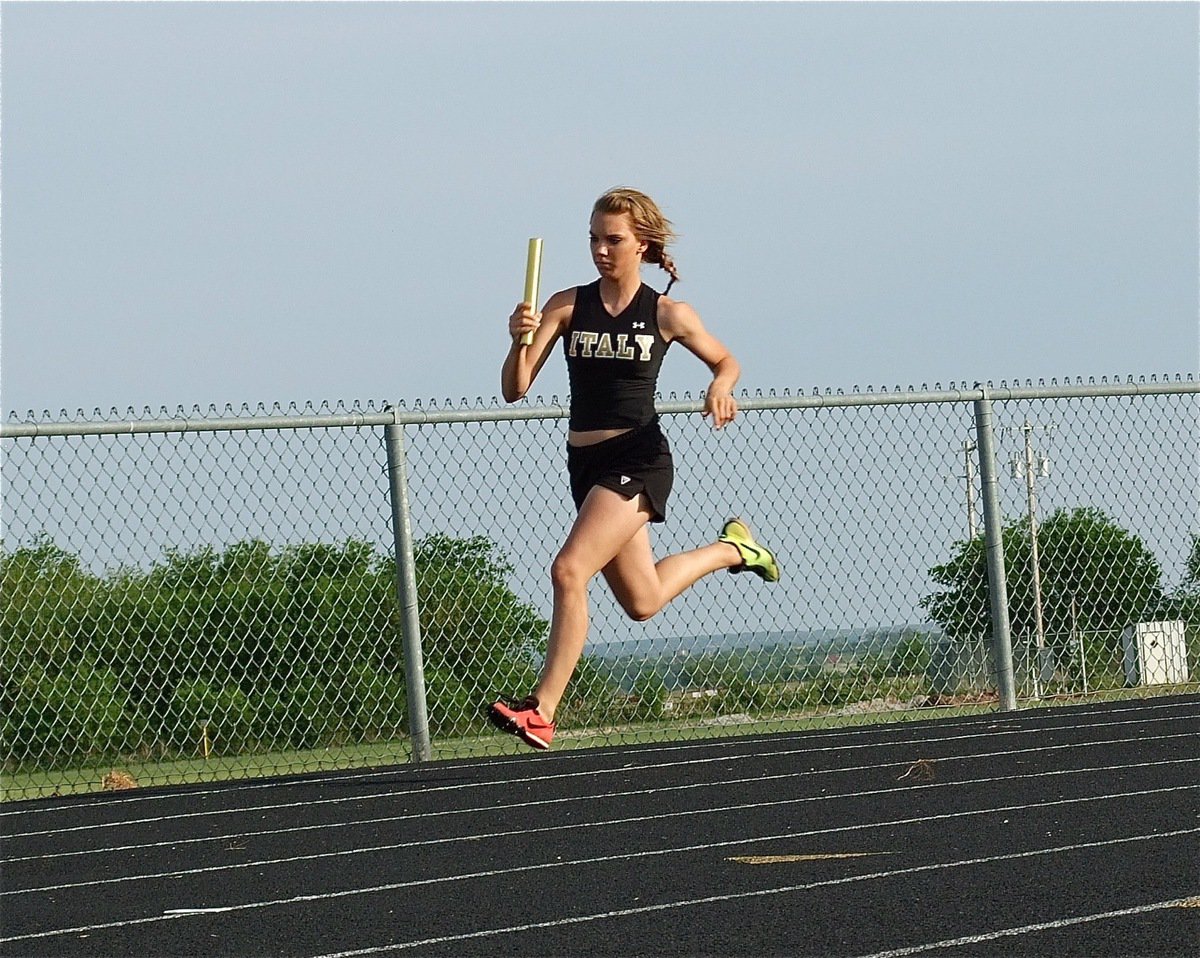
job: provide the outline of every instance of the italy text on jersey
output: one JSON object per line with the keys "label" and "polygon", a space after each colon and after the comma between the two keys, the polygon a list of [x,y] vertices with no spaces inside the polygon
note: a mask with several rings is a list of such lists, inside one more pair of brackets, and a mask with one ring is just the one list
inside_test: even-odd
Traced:
{"label": "italy text on jersey", "polygon": [[628,344],[629,334],[616,334],[616,348],[614,350],[611,334],[576,330],[571,333],[568,351],[570,357],[613,359],[647,362],[651,361],[654,339],[652,335],[639,334],[632,337],[638,348],[636,356],[634,347]]}

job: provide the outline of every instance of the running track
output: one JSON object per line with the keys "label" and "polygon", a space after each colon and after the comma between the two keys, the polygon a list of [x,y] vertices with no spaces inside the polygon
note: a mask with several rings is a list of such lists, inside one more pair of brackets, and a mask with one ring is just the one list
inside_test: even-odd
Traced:
{"label": "running track", "polygon": [[1,809],[0,956],[128,956],[608,955],[617,956],[888,956],[919,955],[1194,956],[1200,953],[1200,695],[791,734],[397,767],[370,771],[14,803]]}

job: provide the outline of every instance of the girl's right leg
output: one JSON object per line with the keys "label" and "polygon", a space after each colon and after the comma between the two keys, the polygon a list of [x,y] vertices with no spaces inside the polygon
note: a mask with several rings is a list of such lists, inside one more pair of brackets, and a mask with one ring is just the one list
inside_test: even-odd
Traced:
{"label": "girl's right leg", "polygon": [[582,654],[588,631],[588,586],[592,578],[609,564],[651,519],[651,510],[644,497],[640,495],[629,499],[611,490],[598,486],[592,488],[582,505],[568,538],[552,564],[553,610],[546,660],[534,695],[539,703],[538,711],[546,720],[552,720]]}

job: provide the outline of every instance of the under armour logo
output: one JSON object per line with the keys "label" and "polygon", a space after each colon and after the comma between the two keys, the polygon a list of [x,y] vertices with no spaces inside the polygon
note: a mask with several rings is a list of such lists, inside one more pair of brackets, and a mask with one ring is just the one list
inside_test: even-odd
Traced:
{"label": "under armour logo", "polygon": [[623,485],[628,483],[632,480],[628,476],[622,475],[620,478],[620,483]]}
{"label": "under armour logo", "polygon": [[637,329],[645,329],[645,322],[632,322],[632,328]]}

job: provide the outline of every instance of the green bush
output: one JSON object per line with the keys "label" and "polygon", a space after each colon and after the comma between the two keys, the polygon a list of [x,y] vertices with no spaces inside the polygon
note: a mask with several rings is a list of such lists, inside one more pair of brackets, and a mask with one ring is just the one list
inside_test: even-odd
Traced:
{"label": "green bush", "polygon": [[202,725],[206,725],[213,753],[227,755],[245,750],[258,740],[262,730],[259,713],[245,692],[233,685],[217,686],[203,680],[187,680],[179,684],[172,695],[170,712],[171,720],[163,735],[168,745],[175,752],[198,754],[201,750]]}
{"label": "green bush", "polygon": [[114,672],[84,661],[71,663],[56,671],[34,663],[23,673],[5,681],[2,735],[4,752],[10,762],[49,768],[63,767],[81,759],[134,752],[144,740],[146,732],[144,719],[132,710]]}
{"label": "green bush", "polygon": [[892,675],[900,676],[923,675],[929,670],[931,662],[931,651],[928,636],[921,634],[906,633],[896,645],[888,661],[886,672]]}
{"label": "green bush", "polygon": [[557,713],[559,724],[581,726],[611,721],[619,694],[619,687],[610,670],[597,659],[585,654],[581,658]]}
{"label": "green bush", "polygon": [[394,739],[407,733],[408,719],[406,679],[404,673],[384,672],[370,665],[360,664],[351,671],[350,681],[346,689],[347,698],[346,713],[350,719],[352,732],[356,738],[366,741]]}
{"label": "green bush", "polygon": [[[149,570],[121,568],[98,577],[84,571],[78,559],[42,536],[30,545],[0,553],[0,616],[5,638],[0,666],[5,761],[64,766],[88,757],[132,752],[194,755],[200,743],[199,720],[207,717],[216,751],[332,746],[396,736],[407,730],[407,695],[393,560],[365,543],[291,545],[278,550],[256,539],[220,549],[170,550]],[[440,734],[462,734],[492,696],[533,685],[533,661],[544,645],[547,623],[506,585],[512,568],[488,539],[433,536],[417,544],[415,559],[432,727]]]}
{"label": "green bush", "polygon": [[[1043,521],[1038,532],[1040,598],[1044,632],[1049,635],[1069,635],[1077,629],[1117,635],[1117,644],[1109,651],[1119,656],[1119,635],[1125,626],[1141,620],[1164,601],[1161,566],[1140,537],[1122,528],[1097,508],[1058,509]],[[957,543],[949,561],[930,569],[930,578],[944,590],[921,598],[921,603],[948,638],[964,640],[992,633],[986,551],[982,534],[971,540]],[[1034,634],[1036,607],[1033,586],[1032,542],[1027,517],[1008,521],[1002,531],[1011,629],[1013,636]]]}
{"label": "green bush", "polygon": [[763,709],[768,699],[767,686],[755,680],[745,669],[738,671],[729,678],[722,694],[722,711],[727,714],[734,713],[757,713]]}
{"label": "green bush", "polygon": [[804,701],[807,708],[822,710],[842,705],[850,700],[846,681],[842,676],[828,672],[823,672],[806,687]]}
{"label": "green bush", "polygon": [[633,718],[640,721],[655,720],[662,718],[664,714],[668,697],[668,691],[665,681],[656,669],[649,667],[642,670],[634,681],[631,698]]}

